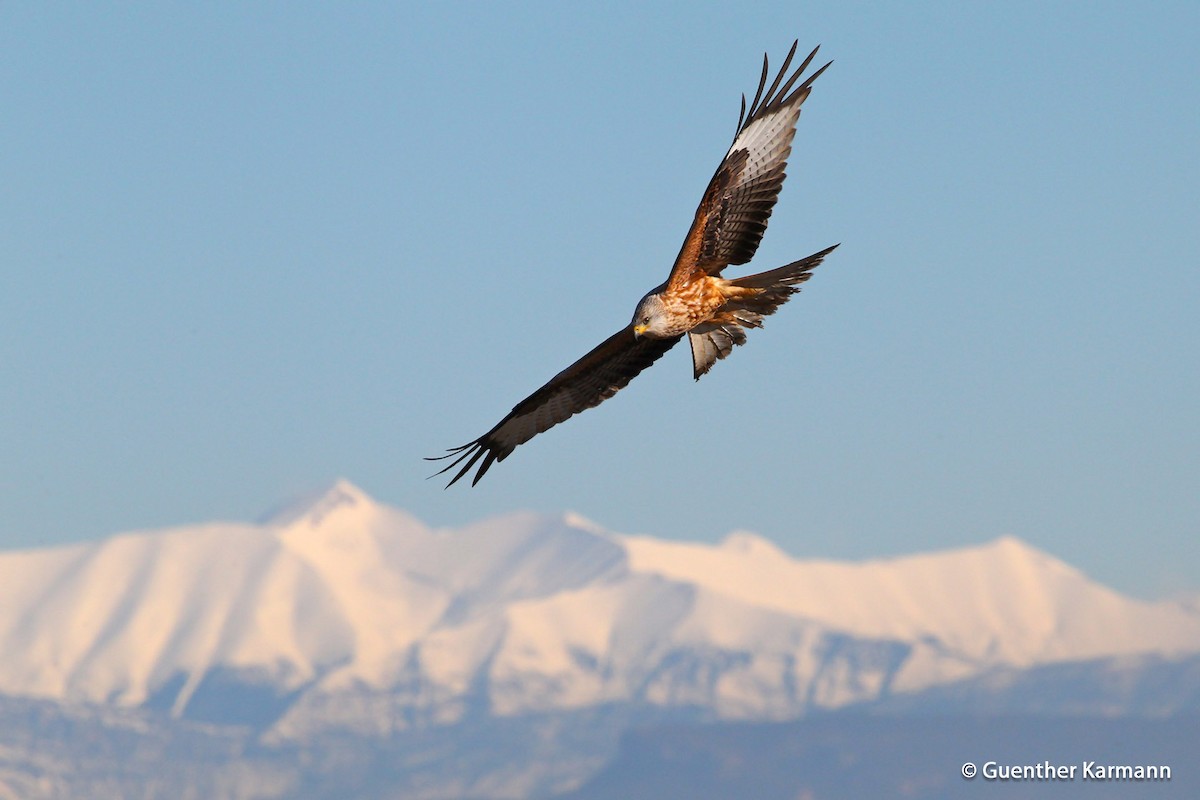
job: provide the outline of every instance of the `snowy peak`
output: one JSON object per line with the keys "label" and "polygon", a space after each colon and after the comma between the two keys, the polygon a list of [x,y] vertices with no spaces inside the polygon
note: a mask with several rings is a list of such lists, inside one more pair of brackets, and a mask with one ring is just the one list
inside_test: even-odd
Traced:
{"label": "snowy peak", "polygon": [[[1124,597],[1095,583],[1070,566],[1010,535],[975,547],[863,562],[809,561],[795,560],[770,544],[739,534],[718,546],[624,536],[632,570],[704,587],[741,603],[813,620],[857,636],[925,643],[958,660],[962,669],[976,669],[988,664],[1022,665],[1141,652],[1178,653],[1200,648],[1200,618],[1176,604],[1145,603]],[[928,672],[912,681],[939,680],[948,674]]]}
{"label": "snowy peak", "polygon": [[370,513],[377,505],[366,493],[345,479],[337,479],[330,485],[302,495],[276,509],[261,519],[262,524],[274,527],[302,526],[312,528],[319,528],[333,515],[345,516],[347,512],[358,514]]}
{"label": "snowy peak", "polygon": [[730,533],[721,540],[719,547],[723,550],[749,557],[758,558],[790,558],[775,543],[753,532],[738,530]]}

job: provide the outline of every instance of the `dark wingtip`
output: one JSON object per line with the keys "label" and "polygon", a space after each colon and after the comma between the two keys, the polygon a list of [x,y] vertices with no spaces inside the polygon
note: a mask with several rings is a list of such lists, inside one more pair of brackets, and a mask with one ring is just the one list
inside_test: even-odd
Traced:
{"label": "dark wingtip", "polygon": [[497,459],[496,451],[489,449],[474,478],[471,483],[472,487],[476,485],[492,465]]}
{"label": "dark wingtip", "polygon": [[447,449],[447,451],[442,455],[431,457],[423,457],[424,460],[431,461],[440,461],[451,457],[459,453],[460,453],[478,442],[472,442],[467,444]]}
{"label": "dark wingtip", "polygon": [[458,481],[474,464],[485,451],[490,452],[479,439],[475,441],[458,447],[448,449],[444,455],[433,457],[422,457],[427,461],[438,461],[450,458],[455,458],[449,464],[426,478],[427,480],[443,474],[456,467],[466,459],[466,463],[444,488],[448,488]]}
{"label": "dark wingtip", "polygon": [[748,110],[739,116],[739,132],[752,120],[761,114],[796,101],[802,102],[807,96],[813,82],[833,61],[827,63],[793,89],[820,49],[819,44],[806,56],[801,64],[793,70],[792,63],[797,51],[799,40],[796,38],[769,88],[766,83],[769,72],[767,56],[764,54],[763,70],[755,97]]}

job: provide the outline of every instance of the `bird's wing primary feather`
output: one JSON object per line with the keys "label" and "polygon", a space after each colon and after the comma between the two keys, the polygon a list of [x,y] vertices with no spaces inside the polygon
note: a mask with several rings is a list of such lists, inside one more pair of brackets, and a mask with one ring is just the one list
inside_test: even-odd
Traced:
{"label": "bird's wing primary feather", "polygon": [[827,63],[798,85],[793,86],[818,52],[816,48],[786,79],[798,42],[792,47],[771,85],[767,88],[768,64],[765,56],[758,90],[747,112],[744,95],[737,131],[732,145],[709,183],[667,282],[668,289],[677,289],[704,275],[719,274],[727,265],[747,263],[756,252],[781,189],[801,106],[810,93],[813,81],[828,67]]}
{"label": "bird's wing primary feather", "polygon": [[481,462],[471,485],[477,483],[494,462],[502,461],[518,446],[581,411],[596,406],[623,388],[637,375],[656,361],[680,340],[681,336],[660,339],[635,337],[630,327],[626,327],[606,340],[514,407],[511,412],[486,434],[468,444],[449,450],[446,455],[429,460],[453,458],[450,464],[435,474],[441,474],[463,464],[447,485],[452,485],[465,475],[476,463]]}

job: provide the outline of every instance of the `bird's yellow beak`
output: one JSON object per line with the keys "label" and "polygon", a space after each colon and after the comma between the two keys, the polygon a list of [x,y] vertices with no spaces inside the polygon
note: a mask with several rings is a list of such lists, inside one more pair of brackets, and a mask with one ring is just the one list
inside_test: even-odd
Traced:
{"label": "bird's yellow beak", "polygon": [[647,329],[647,326],[643,324],[638,324],[633,326],[633,330],[635,337],[640,338],[644,334]]}

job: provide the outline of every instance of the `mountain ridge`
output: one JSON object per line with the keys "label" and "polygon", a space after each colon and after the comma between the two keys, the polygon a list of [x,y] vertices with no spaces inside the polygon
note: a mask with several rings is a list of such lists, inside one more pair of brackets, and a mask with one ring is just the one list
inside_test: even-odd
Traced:
{"label": "mountain ridge", "polygon": [[[1136,717],[1170,733],[1186,715],[1200,713],[1200,606],[1185,597],[1156,604],[1124,597],[1012,536],[954,550],[856,562],[795,559],[761,536],[737,530],[713,545],[615,533],[574,513],[513,512],[455,528],[434,528],[340,480],[253,523],[220,522],[120,534],[95,542],[0,556],[0,797],[200,797],[222,800],[402,796],[423,800],[549,798],[623,773],[640,752],[618,744],[681,730],[702,765],[708,744],[745,725],[781,725],[802,738],[806,721],[845,720],[846,753],[865,763],[891,756],[870,737],[878,729],[894,744],[908,742],[917,716],[955,715],[945,737],[962,747],[978,714],[1031,713],[1089,728],[1085,717]],[[908,792],[914,773],[946,774],[945,790],[957,788],[957,770],[928,755],[919,769],[906,761],[884,765],[882,777]],[[766,775],[758,767],[729,774],[753,790],[773,781],[797,796],[794,763],[788,759]],[[644,773],[661,754],[671,769],[673,744],[641,765]],[[1032,736],[1045,727],[1032,717],[1019,731]],[[753,746],[730,757],[755,764]]]}
{"label": "mountain ridge", "polygon": [[121,534],[94,543],[0,554],[0,648],[17,655],[0,664],[0,694],[134,706],[155,702],[179,716],[214,687],[242,686],[277,699],[281,729],[317,724],[302,713],[316,695],[398,691],[430,718],[450,722],[470,713],[522,714],[616,702],[706,708],[718,718],[782,718],[961,680],[985,671],[1136,654],[1172,655],[1200,651],[1200,616],[1182,603],[1149,603],[1124,597],[1012,536],[951,551],[856,562],[795,559],[758,535],[737,530],[715,545],[613,533],[576,514],[509,513],[454,529],[433,529],[405,512],[379,503],[343,479],[322,491],[282,507],[258,523],[211,523]]}

